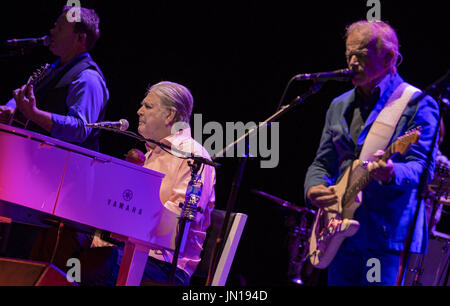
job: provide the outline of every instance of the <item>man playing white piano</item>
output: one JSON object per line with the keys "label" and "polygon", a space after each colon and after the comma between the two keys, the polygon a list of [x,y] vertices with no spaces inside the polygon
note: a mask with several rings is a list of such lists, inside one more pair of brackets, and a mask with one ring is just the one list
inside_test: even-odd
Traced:
{"label": "man playing white piano", "polygon": [[[188,89],[182,85],[166,81],[151,86],[138,111],[139,119],[138,131],[143,137],[152,139],[180,150],[210,159],[208,152],[191,137],[189,122],[193,106],[193,98]],[[215,169],[210,166],[203,166],[200,170],[203,186],[202,193],[198,206],[203,211],[198,213],[195,222],[191,222],[184,251],[178,258],[177,267],[174,278],[174,283],[182,285],[188,285],[191,277],[200,261],[200,256],[207,229],[210,224],[210,215],[214,207],[215,197],[214,189],[215,181]],[[191,169],[188,165],[188,160],[179,158],[151,143],[146,143],[147,152],[143,166],[165,174],[160,191],[161,205],[180,216],[181,210],[178,203],[184,203],[186,190],[191,177]],[[82,270],[84,265],[86,271],[82,275],[82,284],[89,285],[114,285],[117,278],[122,250],[118,247],[105,242],[96,236],[93,241],[92,247],[80,256]],[[163,250],[150,250],[143,277],[144,281],[163,282],[168,281],[174,252]],[[102,256],[104,260],[97,263]]]}

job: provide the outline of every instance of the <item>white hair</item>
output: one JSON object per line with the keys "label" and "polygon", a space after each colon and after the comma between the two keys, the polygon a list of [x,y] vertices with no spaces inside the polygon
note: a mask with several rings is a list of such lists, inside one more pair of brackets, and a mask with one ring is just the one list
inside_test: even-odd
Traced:
{"label": "white hair", "polygon": [[372,21],[362,20],[353,23],[346,28],[346,37],[348,37],[351,32],[355,31],[366,32],[371,36],[366,38],[370,41],[374,36],[376,39],[376,46],[378,54],[384,55],[388,52],[391,52],[393,56],[391,64],[391,73],[397,73],[397,67],[400,63],[397,65],[398,58],[402,59],[402,57],[399,51],[399,44],[397,36],[395,31],[390,25],[385,22],[381,21]]}
{"label": "white hair", "polygon": [[158,96],[161,100],[163,106],[169,109],[174,109],[176,113],[175,117],[174,122],[184,122],[189,123],[193,107],[193,98],[191,92],[185,86],[172,82],[167,81],[163,81],[149,87],[147,94],[152,92]]}

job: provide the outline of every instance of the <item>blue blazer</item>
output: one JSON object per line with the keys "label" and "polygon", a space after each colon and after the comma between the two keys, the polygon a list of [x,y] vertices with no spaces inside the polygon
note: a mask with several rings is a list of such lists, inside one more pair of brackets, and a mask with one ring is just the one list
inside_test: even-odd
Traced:
{"label": "blue blazer", "polygon": [[[411,146],[410,150],[403,156],[398,154],[393,157],[395,176],[393,182],[387,185],[373,180],[363,191],[363,202],[355,213],[355,219],[360,222],[360,229],[354,236],[349,238],[363,248],[400,251],[404,248],[404,243],[414,219],[417,205],[417,194],[422,173],[427,169],[431,180],[434,169],[434,158],[437,147],[437,139],[434,145],[433,159],[428,162],[428,156],[433,144],[436,131],[439,126],[439,109],[435,100],[428,95],[419,101],[413,101],[421,93],[416,93],[406,107],[399,120],[390,143],[409,130],[422,126],[421,136],[418,143]],[[358,158],[363,144],[371,126],[395,89],[404,81],[398,74],[388,74],[380,84],[380,98],[367,119],[356,144],[351,139],[349,128],[350,122],[347,122],[344,115],[355,99],[355,88],[334,99],[327,112],[325,125],[316,157],[307,172],[304,186],[305,194],[311,186],[320,185],[334,185],[353,160]],[[427,246],[428,237],[425,207],[423,200],[420,206],[410,252],[425,253]]]}

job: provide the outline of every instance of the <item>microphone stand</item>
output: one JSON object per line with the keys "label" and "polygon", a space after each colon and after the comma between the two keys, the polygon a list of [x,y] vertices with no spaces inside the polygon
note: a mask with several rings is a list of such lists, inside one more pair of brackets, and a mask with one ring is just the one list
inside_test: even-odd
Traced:
{"label": "microphone stand", "polygon": [[[223,241],[228,225],[229,219],[235,203],[243,176],[244,170],[248,157],[248,152],[244,157],[240,158],[233,182],[228,200],[226,206],[226,211],[220,234],[219,235],[212,253],[212,263],[209,270],[206,285],[211,286],[213,273],[216,269],[218,264],[218,254],[222,247]],[[258,125],[258,126],[251,129],[244,135],[243,135],[234,142],[225,147],[223,150],[216,154],[211,158],[214,160],[223,155],[230,149],[239,143],[239,142],[244,140],[257,130],[267,125],[298,105],[302,104],[306,98],[316,93],[322,87],[324,83],[314,81],[314,83],[307,92],[293,99],[290,104],[285,105],[263,122]]]}
{"label": "microphone stand", "polygon": [[[395,285],[398,286],[402,286],[407,265],[411,246],[413,239],[416,224],[419,212],[419,209],[424,197],[424,192],[429,176],[429,171],[427,171],[431,163],[435,146],[438,138],[439,128],[441,118],[441,114],[439,111],[439,119],[437,127],[433,137],[433,141],[431,149],[428,154],[426,167],[420,178],[418,190],[416,197],[417,201],[416,208],[412,224],[410,226],[407,237],[406,237],[403,250],[400,256],[400,262]],[[436,91],[440,92],[447,89],[439,87],[440,84],[444,88],[444,81],[449,77],[450,69],[448,69],[445,75],[440,78],[423,91],[423,93],[408,103],[419,101],[431,93]],[[415,275],[413,282],[413,286],[418,284],[418,279],[419,275]],[[414,271],[419,271],[422,267],[423,262],[421,261],[418,268],[414,269]]]}
{"label": "microphone stand", "polygon": [[180,251],[184,248],[184,243],[186,242],[187,236],[189,232],[190,222],[195,220],[196,215],[198,211],[203,212],[200,207],[197,206],[200,200],[203,186],[201,179],[201,174],[198,174],[199,169],[201,168],[201,163],[196,160],[193,163],[187,162],[191,169],[191,180],[189,181],[185,197],[185,203],[179,205],[182,209],[178,224],[179,228],[174,255],[173,256],[171,268],[169,276],[169,282],[174,282],[174,278],[177,266]]}

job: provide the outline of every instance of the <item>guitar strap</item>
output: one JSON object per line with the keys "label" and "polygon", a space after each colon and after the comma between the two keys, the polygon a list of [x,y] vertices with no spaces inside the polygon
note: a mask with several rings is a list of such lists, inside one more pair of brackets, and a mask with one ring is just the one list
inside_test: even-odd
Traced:
{"label": "guitar strap", "polygon": [[359,158],[362,161],[373,161],[377,159],[373,155],[379,150],[385,150],[394,132],[399,119],[404,110],[414,93],[420,92],[420,90],[405,82],[404,82],[398,86],[390,97],[372,125],[364,142]]}

